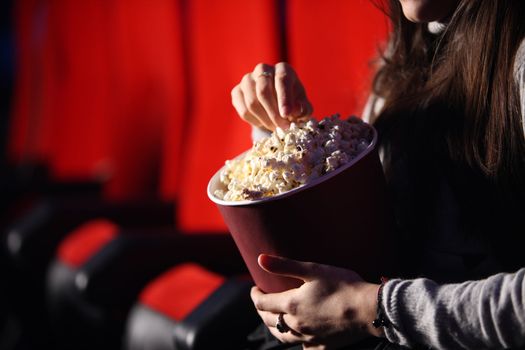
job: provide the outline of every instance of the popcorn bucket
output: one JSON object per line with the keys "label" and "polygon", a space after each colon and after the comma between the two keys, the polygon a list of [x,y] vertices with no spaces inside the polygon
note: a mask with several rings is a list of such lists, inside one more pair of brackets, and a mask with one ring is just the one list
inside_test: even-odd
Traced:
{"label": "popcorn bucket", "polygon": [[303,282],[292,278],[273,275],[260,268],[257,261],[259,254],[263,253],[282,256],[298,260],[315,262],[352,269],[371,282],[378,282],[381,275],[387,275],[393,272],[395,260],[393,254],[395,250],[391,232],[393,225],[392,213],[388,204],[384,177],[377,150],[377,133],[374,128],[374,135],[372,143],[352,161],[306,185],[273,197],[254,200],[236,201],[224,201],[214,195],[215,190],[223,188],[220,178],[221,169],[210,179],[207,190],[209,198],[217,205],[257,286],[266,292],[278,292],[300,286]]}

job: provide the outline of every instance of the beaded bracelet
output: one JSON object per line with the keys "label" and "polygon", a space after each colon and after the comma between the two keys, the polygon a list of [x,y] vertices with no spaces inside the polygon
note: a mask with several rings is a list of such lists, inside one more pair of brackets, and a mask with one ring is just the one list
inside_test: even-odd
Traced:
{"label": "beaded bracelet", "polygon": [[377,309],[376,318],[373,320],[372,325],[376,328],[385,327],[389,327],[390,323],[386,316],[385,312],[382,305],[382,296],[383,288],[385,284],[388,280],[386,277],[381,277],[381,284],[378,290],[377,301]]}

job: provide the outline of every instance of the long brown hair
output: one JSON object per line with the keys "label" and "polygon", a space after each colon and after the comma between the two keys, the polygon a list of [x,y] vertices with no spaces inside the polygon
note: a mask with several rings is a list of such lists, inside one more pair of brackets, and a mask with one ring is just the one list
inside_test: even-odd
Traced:
{"label": "long brown hair", "polygon": [[[525,36],[525,0],[460,0],[457,8],[450,18],[445,30],[437,35],[430,33],[426,24],[411,23],[403,15],[399,0],[390,0],[388,12],[393,28],[387,52],[383,57],[384,63],[374,79],[374,92],[385,99],[385,105],[377,119],[378,128],[385,130],[385,135],[401,119],[407,119],[416,124],[415,134],[443,133],[435,137],[444,139],[449,157],[476,170],[494,182],[525,190],[525,143],[518,89],[514,76],[514,61],[518,47]],[[426,119],[425,124],[416,118]]]}

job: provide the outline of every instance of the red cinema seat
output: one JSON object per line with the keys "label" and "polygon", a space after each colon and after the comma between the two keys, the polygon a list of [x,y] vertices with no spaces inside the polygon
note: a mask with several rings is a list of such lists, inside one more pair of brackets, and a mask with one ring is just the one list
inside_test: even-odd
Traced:
{"label": "red cinema seat", "polygon": [[[97,0],[88,2],[61,0],[47,2],[24,0],[16,3],[16,22],[20,67],[14,99],[13,118],[10,133],[10,154],[15,163],[22,163],[26,161],[45,162],[54,181],[66,181],[80,179],[104,183],[104,199],[108,201],[123,201],[156,197],[165,122],[182,124],[184,105],[181,55],[176,37],[174,1],[162,1],[153,6],[145,5],[143,1],[126,2]],[[13,225],[13,241],[26,242],[18,227],[25,222],[32,222],[29,226],[36,227],[33,217],[38,216],[35,209]],[[77,203],[65,205],[79,207],[75,197]]]}
{"label": "red cinema seat", "polygon": [[251,146],[249,125],[240,120],[231,104],[231,90],[240,80],[245,73],[252,71],[257,63],[262,62],[273,64],[279,61],[279,39],[277,10],[275,1],[259,0],[232,0],[216,2],[214,1],[188,1],[189,13],[189,37],[191,61],[189,68],[193,90],[192,99],[192,112],[189,121],[187,138],[183,148],[185,156],[180,173],[180,193],[177,219],[183,232],[224,232],[226,228],[218,211],[207,197],[206,190],[208,180],[227,160],[247,149]]}
{"label": "red cinema seat", "polygon": [[150,349],[169,350],[248,349],[248,335],[260,322],[249,296],[251,282],[233,278],[227,279],[192,263],[186,263],[173,268],[164,273],[147,285],[140,294],[138,301],[131,311],[127,323],[124,348],[128,350]]}
{"label": "red cinema seat", "polygon": [[[21,160],[27,157],[46,160],[54,179],[64,181],[71,179],[97,179],[104,182],[104,201],[111,203],[120,203],[159,197],[158,186],[165,130],[168,122],[173,126],[170,138],[180,139],[186,104],[185,93],[184,65],[181,51],[180,18],[176,2],[170,0],[158,1],[153,5],[145,1],[98,0],[87,2],[64,0],[27,5],[26,0],[20,2],[20,27],[22,67],[14,115],[11,146],[13,157]],[[74,197],[75,203],[65,202],[69,214],[73,213],[72,206],[82,212],[82,201]],[[13,241],[25,242],[25,235],[13,227]],[[28,34],[23,26],[28,20],[38,27]],[[27,36],[38,36],[38,43],[26,43]],[[87,210],[104,205],[90,200]],[[20,223],[35,221],[30,214],[31,218],[22,217]],[[172,142],[173,152],[178,153],[176,143]],[[162,198],[173,201],[174,195]],[[56,215],[64,220],[67,215]],[[79,217],[89,218],[92,214]]]}
{"label": "red cinema seat", "polygon": [[57,138],[53,135],[58,112],[52,102],[57,90],[58,74],[55,62],[59,61],[54,38],[56,31],[52,21],[55,16],[49,2],[22,0],[13,3],[14,40],[16,68],[14,80],[14,88],[11,105],[6,146],[7,167],[3,168],[0,177],[0,187],[3,195],[1,200],[2,206],[1,220],[8,223],[21,214],[34,202],[35,198],[47,193],[91,193],[100,190],[99,181],[90,174],[83,179],[88,181],[70,181],[66,184],[51,179],[49,166],[52,154],[52,144]]}
{"label": "red cinema seat", "polygon": [[45,163],[48,167],[52,180],[61,182],[79,179],[103,182],[105,197],[113,201],[156,195],[164,129],[166,121],[181,123],[185,101],[172,96],[181,96],[183,88],[183,66],[173,24],[176,2],[162,0],[158,5],[145,6],[143,1],[101,1],[79,2],[68,0],[60,0],[49,2],[23,0],[16,3],[16,16],[18,64],[9,143],[9,157],[14,164],[32,162]]}
{"label": "red cinema seat", "polygon": [[[114,160],[112,170],[113,174],[108,184],[107,193],[110,198],[128,198],[132,195],[140,197],[145,194],[144,188],[173,202],[176,192],[159,194],[159,177],[164,176],[161,172],[166,154],[166,143],[170,145],[169,156],[178,164],[187,109],[187,85],[182,33],[182,17],[180,11],[180,0],[162,0],[153,2],[145,0],[113,0],[111,10],[112,29],[109,33],[112,44],[112,72],[116,77],[112,90],[113,103],[116,111],[111,121],[111,135],[110,144]],[[153,169],[156,176],[147,173]]]}
{"label": "red cinema seat", "polygon": [[17,69],[14,84],[14,91],[12,103],[12,111],[10,121],[8,158],[16,163],[20,163],[26,158],[38,158],[39,155],[33,154],[32,144],[29,143],[28,137],[31,120],[30,115],[35,116],[30,111],[31,104],[30,103],[32,91],[32,81],[37,75],[34,71],[40,69],[40,65],[34,64],[34,60],[42,60],[42,50],[37,50],[42,44],[42,38],[33,34],[35,31],[35,23],[34,18],[38,11],[38,1],[35,0],[31,1],[27,0],[17,2],[13,12],[15,27],[14,35],[15,37]]}
{"label": "red cinema seat", "polygon": [[108,121],[111,115],[109,95],[109,66],[108,54],[109,43],[105,34],[108,30],[105,9],[101,0],[79,5],[70,1],[37,2],[22,1],[17,4],[18,39],[20,67],[15,94],[10,143],[11,158],[17,163],[28,161],[43,161],[48,165],[53,176],[62,179],[82,178],[93,179],[105,175],[102,164],[109,161],[108,134]]}
{"label": "red cinema seat", "polygon": [[314,107],[314,115],[320,118],[339,112],[343,117],[354,115],[360,116],[371,87],[371,80],[374,67],[374,59],[378,57],[379,48],[384,47],[388,32],[388,22],[386,16],[369,0],[336,0],[314,1],[290,0],[287,3],[287,29],[288,57],[290,62],[298,72],[306,89],[308,96]]}

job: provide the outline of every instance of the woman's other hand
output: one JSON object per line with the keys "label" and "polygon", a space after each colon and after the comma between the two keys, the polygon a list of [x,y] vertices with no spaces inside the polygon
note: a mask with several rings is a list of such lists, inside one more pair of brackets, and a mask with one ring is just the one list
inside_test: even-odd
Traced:
{"label": "woman's other hand", "polygon": [[253,72],[248,73],[242,78],[241,82],[232,89],[232,103],[241,118],[254,126],[274,131],[277,126],[285,129],[294,121],[311,114],[313,109],[306,96],[304,88],[294,70],[289,64],[282,62],[273,66],[261,63],[256,66]]}
{"label": "woman's other hand", "polygon": [[[251,297],[260,316],[273,335],[283,342],[288,343],[303,343],[304,349],[330,349],[353,343],[364,338],[369,335],[381,336],[381,330],[373,327],[372,322],[376,316],[378,285],[365,282],[362,278],[353,271],[335,267],[313,263],[297,261],[275,256],[261,255],[259,259],[259,265],[267,271],[274,274],[296,278],[305,281],[301,287],[280,293],[266,294],[256,287],[252,288]],[[279,331],[276,327],[280,313],[286,329]]]}

